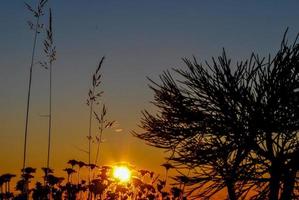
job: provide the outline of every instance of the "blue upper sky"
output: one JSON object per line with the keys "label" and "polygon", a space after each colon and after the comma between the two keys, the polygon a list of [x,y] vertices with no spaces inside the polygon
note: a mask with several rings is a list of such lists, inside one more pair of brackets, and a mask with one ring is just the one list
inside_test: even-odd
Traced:
{"label": "blue upper sky", "polygon": [[[116,119],[125,133],[122,137],[123,141],[135,141],[129,133],[132,129],[136,129],[140,119],[140,111],[145,108],[150,109],[149,101],[153,99],[152,93],[147,86],[146,75],[158,81],[158,76],[164,70],[174,67],[184,67],[181,58],[194,56],[201,60],[208,60],[213,56],[218,56],[224,46],[232,60],[238,60],[248,57],[253,50],[265,56],[276,51],[286,28],[289,27],[289,40],[293,40],[295,36],[299,31],[299,0],[253,0],[249,1],[225,0],[121,0],[49,0],[53,10],[54,37],[58,52],[57,61],[54,66],[53,106],[54,110],[54,144],[59,148],[65,145],[67,136],[62,133],[73,133],[73,139],[68,146],[77,145],[84,140],[87,124],[88,109],[84,105],[89,85],[90,76],[96,67],[101,56],[105,55],[107,58],[103,68],[103,88],[105,92],[105,101],[108,105],[109,113],[112,119]],[[16,0],[2,0],[0,6],[0,109],[0,144],[2,152],[10,152],[10,145],[20,145],[23,137],[24,116],[29,68],[30,55],[33,37],[32,32],[28,30],[26,23],[30,16],[22,1]],[[31,123],[40,125],[31,125],[32,140],[39,143],[46,134],[46,120],[38,116],[47,112],[47,90],[48,86],[47,71],[35,65],[33,77]],[[66,152],[65,158],[69,158],[79,152],[73,151]],[[108,136],[108,141],[119,141],[112,136]],[[14,154],[19,155],[22,149],[16,149]],[[37,58],[42,59],[41,55],[37,52]],[[34,5],[34,0],[26,1]],[[75,124],[79,127],[74,127],[74,122],[83,122]],[[17,140],[21,142],[11,142]]]}

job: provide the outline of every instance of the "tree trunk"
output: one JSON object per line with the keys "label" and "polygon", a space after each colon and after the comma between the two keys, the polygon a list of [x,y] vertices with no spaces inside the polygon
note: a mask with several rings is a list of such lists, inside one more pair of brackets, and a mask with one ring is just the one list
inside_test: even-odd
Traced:
{"label": "tree trunk", "polygon": [[273,149],[273,145],[272,132],[268,130],[267,132],[266,130],[266,143],[267,149],[269,153],[269,160],[271,161],[271,165],[269,168],[270,179],[269,186],[269,200],[278,200],[279,198],[280,180],[281,177],[280,162],[275,156],[274,150]]}
{"label": "tree trunk", "polygon": [[296,174],[297,171],[293,169],[293,170],[286,173],[285,175],[283,184],[284,184],[282,193],[281,200],[291,200],[292,198],[292,196],[295,184]]}
{"label": "tree trunk", "polygon": [[269,190],[270,188],[269,195],[269,199],[273,200],[277,200],[279,199],[279,195],[280,183],[281,173],[278,167],[275,163],[272,162],[272,166],[270,168],[270,176]]}
{"label": "tree trunk", "polygon": [[227,182],[226,180],[226,185],[228,192],[229,200],[237,200],[237,199],[234,186],[234,182],[230,180],[228,180]]}

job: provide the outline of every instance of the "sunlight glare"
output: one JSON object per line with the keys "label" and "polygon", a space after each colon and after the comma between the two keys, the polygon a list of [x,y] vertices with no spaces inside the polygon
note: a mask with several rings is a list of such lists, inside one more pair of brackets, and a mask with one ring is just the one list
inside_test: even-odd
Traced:
{"label": "sunlight glare", "polygon": [[115,166],[113,172],[113,177],[117,179],[121,182],[128,182],[130,180],[131,176],[131,171],[125,166]]}

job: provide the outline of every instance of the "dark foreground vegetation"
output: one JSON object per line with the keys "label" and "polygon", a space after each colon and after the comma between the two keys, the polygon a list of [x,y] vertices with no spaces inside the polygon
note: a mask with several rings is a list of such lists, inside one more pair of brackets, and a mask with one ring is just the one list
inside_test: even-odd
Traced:
{"label": "dark foreground vegetation", "polygon": [[[1,188],[0,199],[9,199],[22,200],[26,199],[41,200],[45,200],[50,199],[57,200],[68,199],[66,200],[87,199],[107,199],[111,200],[144,199],[152,200],[157,199],[166,199],[173,200],[186,199],[183,194],[183,182],[179,187],[171,186],[166,187],[167,182],[167,178],[163,177],[151,171],[143,169],[137,169],[136,167],[127,165],[133,173],[130,181],[125,182],[113,177],[112,173],[113,167],[109,166],[98,166],[94,164],[87,164],[81,161],[71,160],[68,161],[69,167],[64,169],[67,178],[61,177],[56,177],[53,170],[48,168],[42,168],[44,174],[42,182],[36,181],[35,186],[31,183],[34,181],[35,168],[28,167],[24,169],[21,178],[16,185],[15,190],[10,188],[11,179],[17,175],[9,174],[4,174],[0,176],[0,186]],[[92,177],[89,185],[87,179],[83,179],[82,171],[91,171]],[[165,164],[166,171],[170,170],[169,165]]]}

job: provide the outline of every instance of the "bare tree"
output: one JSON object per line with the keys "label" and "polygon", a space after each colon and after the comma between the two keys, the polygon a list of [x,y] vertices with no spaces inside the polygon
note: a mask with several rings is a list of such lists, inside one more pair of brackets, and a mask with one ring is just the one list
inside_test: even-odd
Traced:
{"label": "bare tree", "polygon": [[[268,193],[270,199],[290,199],[295,198],[295,185],[299,164],[298,158],[299,154],[299,95],[298,91],[299,85],[299,45],[297,40],[298,35],[293,44],[289,45],[286,40],[286,33],[281,45],[281,47],[273,59],[269,59],[258,72],[255,87],[256,98],[255,111],[254,115],[257,122],[256,131],[256,144],[254,149],[257,154],[264,159],[264,166],[270,177],[269,185],[263,191]],[[257,60],[258,64],[261,65],[262,61]],[[297,187],[296,194],[299,192]]]}
{"label": "bare tree", "polygon": [[[155,93],[155,99],[154,103],[160,110],[159,115],[153,115],[145,111],[142,126],[147,132],[134,134],[140,138],[145,140],[151,145],[158,147],[172,150],[176,153],[169,159],[178,165],[187,166],[196,169],[196,177],[192,178],[192,183],[196,182],[199,186],[195,187],[196,189],[205,186],[206,190],[197,195],[201,197],[210,197],[219,191],[226,187],[229,193],[230,199],[236,199],[244,194],[246,196],[245,189],[246,177],[245,169],[249,168],[248,162],[245,162],[250,150],[245,143],[247,131],[243,124],[247,119],[243,114],[247,111],[246,103],[252,86],[250,77],[254,75],[255,67],[252,61],[254,57],[252,56],[250,60],[243,62],[237,64],[235,72],[231,72],[231,62],[224,53],[217,59],[213,59],[213,65],[208,64],[204,66],[196,61],[196,59],[192,62],[185,58],[184,61],[189,70],[174,70],[183,77],[182,81],[175,81],[172,77],[169,72],[164,73],[160,78],[162,82],[162,86],[152,82],[154,86],[151,86]],[[243,180],[242,185],[236,185],[241,176]],[[239,143],[235,143],[236,135],[241,138]]]}
{"label": "bare tree", "polygon": [[240,199],[245,198],[250,190],[260,188],[265,190],[252,198],[261,199],[291,199],[295,192],[296,175],[298,171],[298,142],[298,89],[299,61],[297,40],[289,47],[284,39],[281,48],[273,59],[259,59],[258,55],[252,54],[251,58],[244,62],[237,63],[234,71],[230,60],[224,54],[217,59],[213,59],[212,65],[206,62],[204,66],[195,60],[183,59],[188,69],[173,69],[180,79],[176,81],[168,71],[160,76],[161,85],[152,81],[151,88],[155,94],[153,103],[158,109],[158,113],[154,114],[144,111],[141,126],[146,132],[141,133],[132,133],[137,137],[144,140],[150,145],[174,152],[169,159],[175,166],[193,168],[193,176],[188,179],[187,184],[194,186],[191,192],[197,191],[196,195],[202,197],[209,197],[226,187],[230,199]]}

